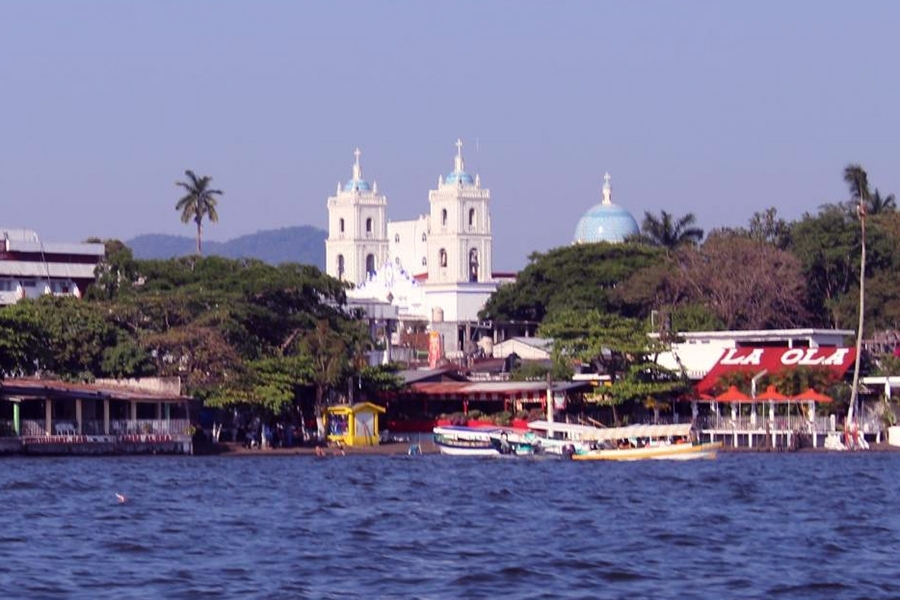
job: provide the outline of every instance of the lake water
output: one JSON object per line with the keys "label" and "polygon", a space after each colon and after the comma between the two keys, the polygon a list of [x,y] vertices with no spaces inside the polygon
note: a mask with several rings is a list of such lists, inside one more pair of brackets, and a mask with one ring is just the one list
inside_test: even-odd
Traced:
{"label": "lake water", "polygon": [[[438,456],[356,456],[317,458],[311,456],[12,458],[0,459],[0,598],[155,598],[653,598],[900,598],[900,477],[900,453],[870,454],[721,454],[716,461],[616,463],[457,458]],[[129,501],[120,505],[114,493],[127,494]]]}

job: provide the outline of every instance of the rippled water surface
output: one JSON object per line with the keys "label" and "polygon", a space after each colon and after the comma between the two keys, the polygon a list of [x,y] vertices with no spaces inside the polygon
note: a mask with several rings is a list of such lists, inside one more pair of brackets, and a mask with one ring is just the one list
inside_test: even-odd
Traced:
{"label": "rippled water surface", "polygon": [[[815,454],[724,454],[714,461],[615,464],[416,456],[350,456],[321,459],[305,456],[50,458],[8,458],[0,460],[0,598],[650,598],[900,598],[900,478],[900,454],[833,455]],[[114,493],[127,494],[129,501],[120,505]]]}

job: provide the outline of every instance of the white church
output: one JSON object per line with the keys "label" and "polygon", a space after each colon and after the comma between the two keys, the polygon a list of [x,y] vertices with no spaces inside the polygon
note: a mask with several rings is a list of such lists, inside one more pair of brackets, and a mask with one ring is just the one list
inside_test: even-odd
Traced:
{"label": "white church", "polygon": [[492,270],[492,239],[489,207],[491,191],[482,187],[479,175],[472,176],[465,171],[461,140],[457,140],[453,172],[438,178],[437,188],[429,191],[429,213],[407,221],[389,221],[387,217],[387,199],[376,184],[364,180],[357,148],[350,180],[338,184],[336,194],[328,198],[329,227],[326,242],[326,272],[333,277],[352,283],[355,287],[348,292],[348,297],[357,301],[376,300],[395,307],[398,320],[424,321],[447,336],[451,330],[447,327],[477,321],[477,315],[497,286]]}

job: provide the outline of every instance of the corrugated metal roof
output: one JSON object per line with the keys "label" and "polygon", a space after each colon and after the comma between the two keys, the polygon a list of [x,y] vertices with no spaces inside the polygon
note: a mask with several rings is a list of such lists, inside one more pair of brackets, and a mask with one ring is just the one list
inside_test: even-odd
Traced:
{"label": "corrugated metal roof", "polygon": [[65,263],[5,260],[0,260],[0,276],[25,277],[49,278],[94,279],[95,264]]}
{"label": "corrugated metal roof", "polygon": [[[416,396],[425,396],[449,399],[472,400],[502,400],[507,399],[530,400],[542,400],[546,395],[547,383],[543,382],[420,382],[410,384],[402,394]],[[572,390],[591,386],[576,382],[556,382],[551,385],[551,389],[555,392]]]}
{"label": "corrugated metal roof", "polygon": [[403,380],[406,384],[416,383],[434,377],[446,377],[454,379],[459,379],[463,378],[453,369],[445,368],[437,368],[433,369],[414,369],[402,370],[397,373]]}
{"label": "corrugated metal roof", "polygon": [[66,254],[73,255],[102,257],[105,253],[105,248],[103,244],[89,243],[73,243],[41,242],[37,240],[26,240],[10,238],[6,240],[7,244],[7,250],[11,252],[22,252],[52,254]]}
{"label": "corrugated metal roof", "polygon": [[546,390],[547,386],[546,382],[478,382],[469,384],[467,391],[476,392],[501,393],[508,393],[522,391]]}
{"label": "corrugated metal roof", "polygon": [[50,380],[27,378],[4,379],[0,384],[0,394],[7,396],[26,396],[35,398],[50,397],[92,398],[105,399],[128,400],[151,402],[185,402],[193,399],[191,397],[153,392],[120,386],[65,382],[58,380]]}

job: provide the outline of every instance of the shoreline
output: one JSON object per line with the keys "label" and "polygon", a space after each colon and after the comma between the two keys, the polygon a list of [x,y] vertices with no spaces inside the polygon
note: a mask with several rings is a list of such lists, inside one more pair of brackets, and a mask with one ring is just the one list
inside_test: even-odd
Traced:
{"label": "shoreline", "polygon": [[[342,450],[333,446],[323,447],[326,453],[318,458],[325,458],[345,456],[390,456],[409,455],[410,446],[418,443],[420,455],[441,454],[431,439],[424,439],[418,442],[395,442],[373,446],[345,446]],[[216,447],[194,452],[196,456],[233,456],[237,457],[250,456],[292,456],[299,455],[317,457],[315,446],[300,446],[288,448],[250,449],[237,442],[220,442]],[[842,451],[819,448],[803,448],[792,450],[777,448],[736,448],[728,447],[718,450],[722,454],[843,454],[854,455],[870,453],[885,453],[900,452],[900,448],[884,443],[876,444],[872,443],[867,451]]]}
{"label": "shoreline", "polygon": [[238,442],[220,442],[213,447],[195,448],[194,455],[201,456],[217,455],[222,456],[287,456],[302,455],[322,458],[338,456],[387,456],[408,455],[411,445],[419,445],[419,454],[439,454],[438,450],[431,439],[423,440],[419,442],[394,442],[372,446],[345,446],[341,448],[334,446],[325,446],[319,447],[325,451],[325,455],[317,455],[317,448],[313,446],[296,446],[288,448],[247,448]]}

